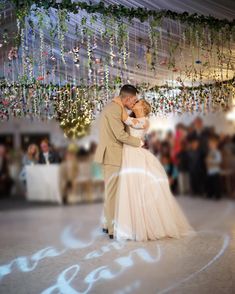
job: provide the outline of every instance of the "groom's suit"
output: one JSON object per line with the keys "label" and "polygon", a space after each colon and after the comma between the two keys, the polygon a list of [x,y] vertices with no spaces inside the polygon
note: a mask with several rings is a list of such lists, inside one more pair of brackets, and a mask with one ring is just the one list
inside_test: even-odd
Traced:
{"label": "groom's suit", "polygon": [[104,212],[107,223],[109,234],[113,234],[113,223],[115,207],[116,196],[118,184],[118,174],[119,174],[122,161],[122,151],[123,143],[137,147],[141,145],[140,139],[129,135],[125,130],[125,127],[121,119],[122,117],[122,109],[117,103],[111,102],[104,108],[101,114],[100,122],[99,143],[96,152],[95,157],[95,161],[102,164],[103,166],[105,185],[105,191]]}

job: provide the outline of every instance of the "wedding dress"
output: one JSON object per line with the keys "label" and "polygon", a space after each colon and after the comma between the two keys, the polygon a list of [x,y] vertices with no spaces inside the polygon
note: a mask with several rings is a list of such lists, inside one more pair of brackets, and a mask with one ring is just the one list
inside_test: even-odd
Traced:
{"label": "wedding dress", "polygon": [[[114,225],[114,234],[117,240],[130,240],[143,241],[160,239],[166,237],[178,238],[190,234],[194,232],[183,213],[171,192],[167,175],[163,167],[157,158],[147,150],[140,147],[139,148],[124,144],[123,149],[122,165],[119,177],[119,183],[116,203]],[[133,118],[128,117],[128,121],[124,122],[130,126],[130,134],[136,137],[143,138],[145,133],[144,129],[140,129],[146,122],[146,118],[142,118],[134,119],[135,123],[133,125]]]}

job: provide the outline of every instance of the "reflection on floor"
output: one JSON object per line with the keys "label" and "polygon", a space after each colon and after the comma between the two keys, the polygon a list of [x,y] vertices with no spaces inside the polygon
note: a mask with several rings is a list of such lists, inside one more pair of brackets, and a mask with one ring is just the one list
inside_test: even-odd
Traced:
{"label": "reflection on floor", "polygon": [[198,232],[196,236],[177,240],[170,239],[144,243],[126,242],[119,243],[110,240],[100,232],[99,223],[102,210],[102,203],[86,205],[62,207],[58,206],[41,206],[33,209],[29,208],[0,211],[0,293],[14,294],[37,293],[62,293],[66,294],[87,293],[113,293],[117,294],[126,293],[196,293],[235,293],[235,203],[228,200],[223,200],[215,202],[197,198],[185,197],[177,197],[179,202],[193,226]]}

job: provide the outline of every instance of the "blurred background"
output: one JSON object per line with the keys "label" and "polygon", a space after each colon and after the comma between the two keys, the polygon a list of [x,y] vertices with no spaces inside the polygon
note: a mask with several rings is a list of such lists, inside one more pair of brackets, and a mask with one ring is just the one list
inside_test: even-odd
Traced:
{"label": "blurred background", "polygon": [[[25,120],[14,120],[2,123],[0,129],[0,191],[1,205],[22,204],[32,201],[39,203],[75,204],[83,202],[91,203],[103,200],[104,192],[103,176],[101,167],[92,160],[98,141],[98,128],[99,118],[93,124],[89,135],[79,140],[70,140],[66,138],[56,121],[42,122],[29,122]],[[226,198],[235,199],[235,137],[234,126],[235,120],[221,113],[204,116],[191,115],[160,117],[152,117],[149,131],[146,136],[144,148],[148,149],[161,161],[168,175],[172,191],[175,196],[184,195],[191,197],[203,197],[215,200]]]}

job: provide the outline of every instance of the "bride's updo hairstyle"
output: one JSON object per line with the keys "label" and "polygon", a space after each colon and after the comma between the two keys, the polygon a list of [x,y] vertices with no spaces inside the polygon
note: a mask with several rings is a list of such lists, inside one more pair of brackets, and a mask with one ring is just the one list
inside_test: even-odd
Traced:
{"label": "bride's updo hairstyle", "polygon": [[150,114],[151,110],[151,106],[149,102],[144,99],[141,99],[140,101],[143,107],[144,111],[144,115],[147,116]]}

